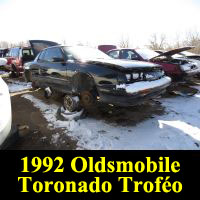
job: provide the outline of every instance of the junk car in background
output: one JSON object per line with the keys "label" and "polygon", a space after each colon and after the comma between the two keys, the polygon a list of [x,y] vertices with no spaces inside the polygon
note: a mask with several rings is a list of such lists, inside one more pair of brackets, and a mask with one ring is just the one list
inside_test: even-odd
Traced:
{"label": "junk car in background", "polygon": [[29,40],[29,45],[26,47],[15,47],[10,49],[8,53],[6,58],[7,60],[6,69],[13,72],[16,76],[19,76],[24,70],[24,64],[28,62],[33,61],[37,55],[41,50],[50,46],[53,46],[58,44],[55,42],[43,40]]}
{"label": "junk car in background", "polygon": [[2,58],[6,57],[7,52],[8,54],[9,49],[7,48],[0,48],[0,58]]}
{"label": "junk car in background", "polygon": [[107,54],[111,57],[119,59],[133,60],[137,60],[149,62],[153,63],[158,64],[160,65],[167,75],[174,79],[181,79],[187,77],[194,76],[200,72],[200,68],[197,63],[191,60],[184,58],[173,57],[173,55],[180,53],[189,49],[191,48],[189,47],[184,47],[182,48],[174,49],[166,52],[158,53],[152,50],[148,49],[130,49],[132,48],[115,49],[108,51]]}

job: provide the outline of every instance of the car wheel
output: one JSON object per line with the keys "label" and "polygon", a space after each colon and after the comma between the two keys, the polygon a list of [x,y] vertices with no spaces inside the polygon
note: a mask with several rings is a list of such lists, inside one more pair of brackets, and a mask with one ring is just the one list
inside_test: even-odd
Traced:
{"label": "car wheel", "polygon": [[31,85],[34,91],[35,90],[39,88],[35,81],[32,81]]}
{"label": "car wheel", "polygon": [[31,82],[32,80],[32,75],[30,71],[24,71],[23,77],[26,82]]}
{"label": "car wheel", "polygon": [[12,65],[12,73],[13,75],[11,76],[18,78],[20,75],[20,71],[19,73],[14,65]]}
{"label": "car wheel", "polygon": [[78,96],[74,96],[66,95],[64,97],[63,104],[64,108],[69,111],[71,112],[75,112],[74,111],[78,110],[79,106],[79,100]]}
{"label": "car wheel", "polygon": [[81,101],[84,107],[88,108],[94,105],[95,100],[94,96],[91,92],[87,91],[85,91],[81,93]]}

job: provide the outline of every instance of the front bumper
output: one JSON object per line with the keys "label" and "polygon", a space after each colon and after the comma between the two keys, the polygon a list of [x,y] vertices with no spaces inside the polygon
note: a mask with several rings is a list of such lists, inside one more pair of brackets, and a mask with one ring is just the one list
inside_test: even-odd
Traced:
{"label": "front bumper", "polygon": [[200,68],[195,69],[186,71],[183,72],[186,77],[190,77],[196,75],[200,73]]}
{"label": "front bumper", "polygon": [[[113,89],[98,88],[99,94],[99,100],[100,102],[112,104],[125,107],[132,106],[143,103],[145,101],[152,98],[157,96],[165,92],[166,88],[171,84],[171,79],[168,77],[164,77],[164,82],[162,78],[162,80],[149,81],[145,84],[139,82],[131,84],[133,87],[132,93],[130,90],[126,90],[126,85],[123,87],[119,88]],[[135,89],[134,87],[135,84]]]}

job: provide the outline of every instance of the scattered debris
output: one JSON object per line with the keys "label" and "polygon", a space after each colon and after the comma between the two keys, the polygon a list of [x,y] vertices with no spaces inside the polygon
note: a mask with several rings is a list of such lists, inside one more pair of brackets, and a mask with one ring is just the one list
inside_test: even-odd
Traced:
{"label": "scattered debris", "polygon": [[19,125],[17,126],[18,128],[18,132],[20,137],[23,137],[27,135],[29,131],[29,126],[27,125]]}
{"label": "scattered debris", "polygon": [[61,115],[64,119],[65,120],[70,120],[68,121],[72,120],[76,120],[80,119],[83,115],[84,111],[84,109],[82,109],[79,111],[77,111],[71,112],[65,109],[64,109],[63,105],[62,107],[58,109],[58,115]]}
{"label": "scattered debris", "polygon": [[58,133],[56,133],[52,135],[51,141],[53,144],[57,144],[60,137],[60,134]]}
{"label": "scattered debris", "polygon": [[191,85],[183,84],[175,84],[177,85],[173,85],[168,88],[168,92],[173,95],[179,95],[185,97],[193,96],[194,95],[199,92],[199,90],[195,88],[190,86]]}

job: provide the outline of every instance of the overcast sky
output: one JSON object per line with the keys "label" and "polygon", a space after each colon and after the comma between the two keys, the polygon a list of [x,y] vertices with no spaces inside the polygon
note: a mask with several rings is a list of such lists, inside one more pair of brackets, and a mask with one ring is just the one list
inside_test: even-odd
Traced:
{"label": "overcast sky", "polygon": [[1,21],[0,30],[0,41],[4,40],[14,42],[31,39],[43,39],[52,40],[58,42],[65,40],[67,44],[86,43],[94,46],[100,44],[118,44],[122,37],[128,38],[133,46],[141,46],[147,44],[152,34],[165,34],[169,39],[174,40],[179,34],[181,37],[188,31],[193,30],[200,31],[200,0],[115,0],[0,0],[0,17]]}

